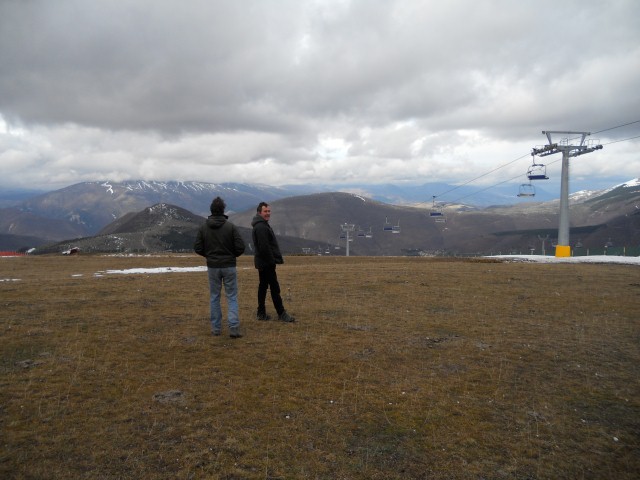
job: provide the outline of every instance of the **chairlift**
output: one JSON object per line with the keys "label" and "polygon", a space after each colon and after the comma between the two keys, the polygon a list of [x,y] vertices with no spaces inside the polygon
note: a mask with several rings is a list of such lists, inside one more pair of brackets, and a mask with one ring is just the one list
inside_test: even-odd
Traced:
{"label": "chairlift", "polygon": [[383,231],[389,231],[389,232],[393,231],[393,227],[390,223],[389,225],[388,219],[389,218],[385,217],[385,223],[383,227]]}
{"label": "chairlift", "polygon": [[530,183],[528,184],[521,184],[519,187],[519,191],[517,195],[519,197],[534,197],[535,195],[535,187]]}
{"label": "chairlift", "polygon": [[546,174],[546,165],[533,163],[529,168],[527,172],[527,176],[529,180],[545,180],[549,178]]}
{"label": "chairlift", "polygon": [[364,230],[363,230],[359,228],[357,232],[357,237],[363,238],[365,237],[365,233]]}
{"label": "chairlift", "polygon": [[368,232],[365,233],[365,237],[368,238],[372,238],[373,236],[371,227],[370,227]]}
{"label": "chairlift", "polygon": [[432,207],[430,213],[430,217],[435,219],[436,222],[440,223],[444,223],[445,221],[444,214],[442,210],[438,205],[435,200],[436,196],[433,196],[433,200]]}
{"label": "chairlift", "polygon": [[392,227],[392,233],[397,234],[401,233],[400,232],[400,223],[398,220],[398,224],[393,226]]}

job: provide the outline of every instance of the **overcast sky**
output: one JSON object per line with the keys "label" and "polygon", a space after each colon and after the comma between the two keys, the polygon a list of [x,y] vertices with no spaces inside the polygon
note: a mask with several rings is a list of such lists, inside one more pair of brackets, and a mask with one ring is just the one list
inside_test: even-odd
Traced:
{"label": "overcast sky", "polygon": [[[597,132],[640,120],[640,0],[495,0],[172,0],[0,0],[0,188],[31,187],[51,190],[84,181],[131,179],[300,184],[464,182],[523,157],[476,182],[488,186],[526,173],[532,147],[546,143],[542,130]],[[571,160],[572,185],[591,179],[631,179],[640,176],[639,139],[625,140],[640,134],[640,122],[592,135],[605,149]],[[559,177],[560,161],[549,166],[549,174]],[[545,157],[548,164],[561,155]]]}

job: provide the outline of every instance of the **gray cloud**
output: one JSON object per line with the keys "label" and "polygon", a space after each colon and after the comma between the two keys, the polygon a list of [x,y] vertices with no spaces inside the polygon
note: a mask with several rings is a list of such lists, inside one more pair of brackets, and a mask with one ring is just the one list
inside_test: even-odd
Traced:
{"label": "gray cloud", "polygon": [[[4,184],[64,184],[99,178],[197,179],[215,181],[293,182],[341,182],[345,176],[371,182],[406,178],[462,181],[516,158],[546,139],[539,134],[542,129],[599,130],[637,119],[640,108],[640,29],[640,4],[633,0],[552,2],[375,0],[255,1],[69,0],[5,0],[0,3],[0,163],[16,172],[5,176]],[[597,153],[619,175],[637,176],[637,161],[628,141]],[[608,132],[609,140],[637,135],[637,128]]]}

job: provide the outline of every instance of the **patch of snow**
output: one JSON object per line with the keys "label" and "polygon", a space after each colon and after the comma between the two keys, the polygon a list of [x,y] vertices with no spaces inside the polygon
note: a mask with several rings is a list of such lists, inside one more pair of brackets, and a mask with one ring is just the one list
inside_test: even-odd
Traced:
{"label": "patch of snow", "polygon": [[107,182],[104,182],[104,183],[100,185],[107,188],[107,192],[113,195],[114,192],[113,191],[112,185]]}
{"label": "patch of snow", "polygon": [[94,276],[101,276],[104,274],[148,274],[171,273],[180,273],[203,272],[207,271],[207,266],[200,266],[198,267],[167,267],[145,268],[137,268],[122,270],[108,270],[101,272],[97,272]]}
{"label": "patch of snow", "polygon": [[640,178],[636,178],[629,181],[615,186],[613,189],[620,187],[631,187],[640,186]]}
{"label": "patch of snow", "polygon": [[640,265],[640,257],[626,256],[600,255],[568,257],[562,257],[535,255],[497,255],[484,257],[489,258],[503,259],[508,261],[521,262],[544,263],[586,263],[609,264],[621,264]]}
{"label": "patch of snow", "polygon": [[594,191],[590,190],[582,190],[569,195],[569,199],[573,202],[579,202],[584,201],[596,196],[602,195],[607,192],[602,190],[598,190]]}

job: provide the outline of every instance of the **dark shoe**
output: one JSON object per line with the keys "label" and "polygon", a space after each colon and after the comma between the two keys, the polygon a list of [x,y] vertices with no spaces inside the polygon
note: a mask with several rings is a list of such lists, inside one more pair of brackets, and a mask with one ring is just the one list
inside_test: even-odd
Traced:
{"label": "dark shoe", "polygon": [[212,335],[216,336],[220,336],[221,335],[221,331],[214,331],[213,330]]}
{"label": "dark shoe", "polygon": [[234,339],[238,338],[242,338],[242,336],[239,331],[238,329],[231,329],[230,332],[230,338]]}
{"label": "dark shoe", "polygon": [[295,318],[287,313],[285,310],[283,313],[279,315],[278,319],[281,321],[291,323],[291,322],[295,322]]}
{"label": "dark shoe", "polygon": [[262,321],[266,321],[271,320],[271,316],[265,313],[259,313],[256,315],[256,319]]}

